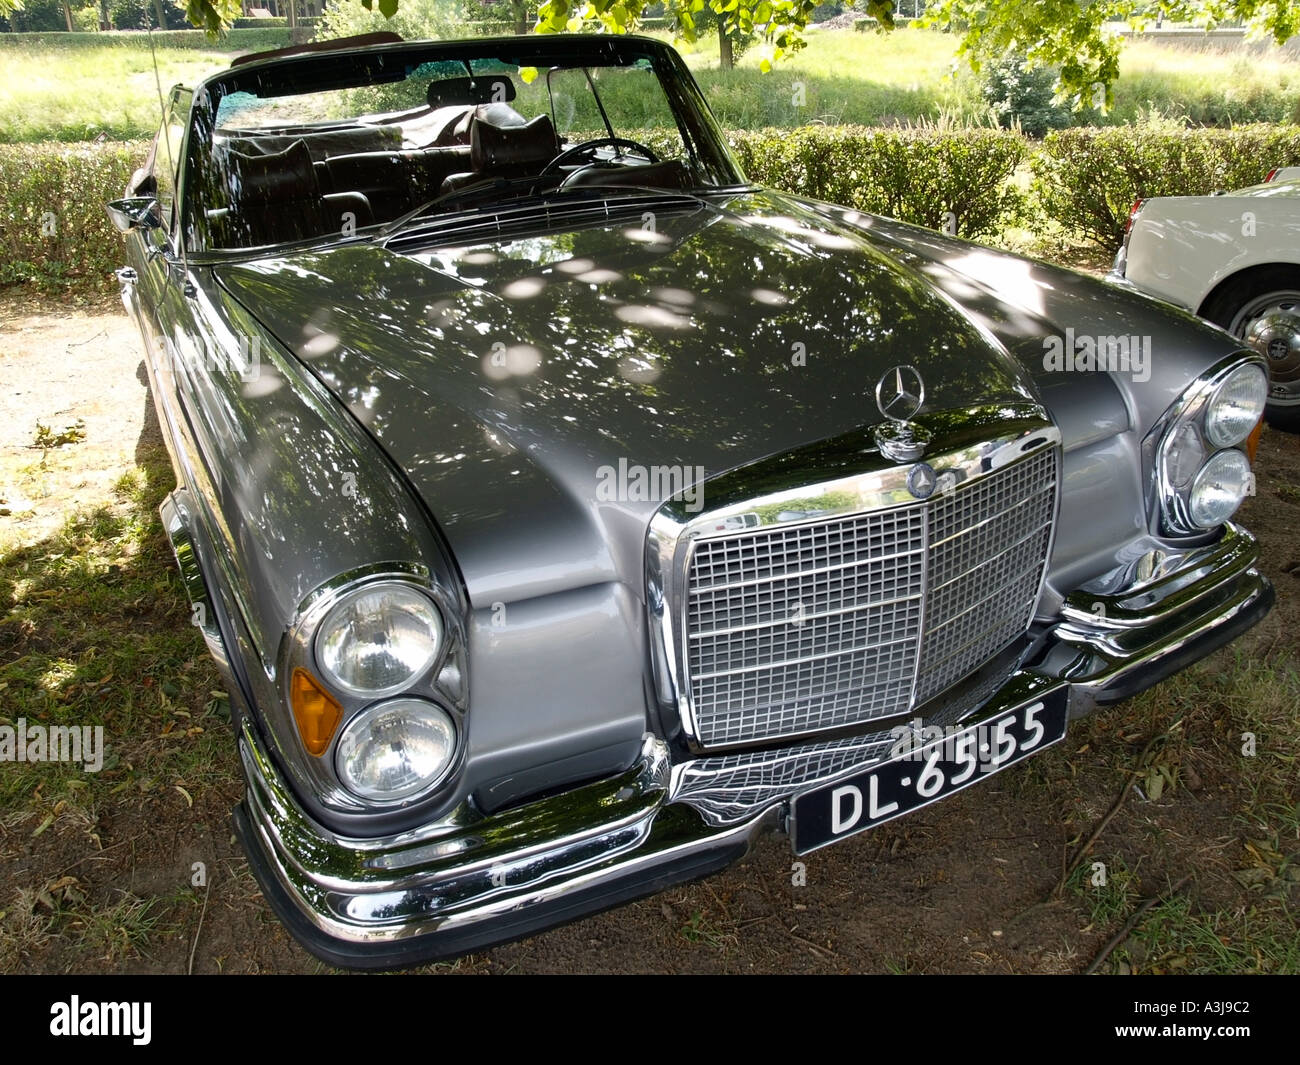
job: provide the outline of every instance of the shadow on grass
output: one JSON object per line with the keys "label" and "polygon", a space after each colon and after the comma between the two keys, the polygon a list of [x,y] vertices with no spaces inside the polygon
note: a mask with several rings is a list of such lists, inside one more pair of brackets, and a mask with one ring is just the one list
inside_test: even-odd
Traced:
{"label": "shadow on grass", "polygon": [[0,715],[8,724],[103,726],[106,756],[98,774],[69,763],[0,763],[0,818],[9,819],[63,801],[92,810],[126,781],[136,783],[182,777],[191,784],[229,783],[239,778],[228,731],[221,726],[229,705],[215,694],[220,682],[195,628],[158,515],[158,506],[175,484],[146,382],[145,417],[135,450],[135,467],[122,472],[110,501],[70,515],[60,531],[38,542],[13,548],[0,555]]}

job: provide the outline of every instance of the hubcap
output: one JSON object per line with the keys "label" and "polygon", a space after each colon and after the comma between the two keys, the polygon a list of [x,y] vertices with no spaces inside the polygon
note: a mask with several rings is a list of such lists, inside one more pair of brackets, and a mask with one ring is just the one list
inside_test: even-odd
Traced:
{"label": "hubcap", "polygon": [[1270,381],[1270,401],[1300,402],[1300,292],[1286,291],[1265,294],[1249,302],[1236,315],[1229,330],[1267,358]]}

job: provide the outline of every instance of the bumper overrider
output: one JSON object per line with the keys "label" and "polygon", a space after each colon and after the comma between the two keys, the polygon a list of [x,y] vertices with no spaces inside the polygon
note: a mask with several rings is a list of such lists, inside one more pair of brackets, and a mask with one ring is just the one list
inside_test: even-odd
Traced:
{"label": "bumper overrider", "polygon": [[[308,950],[328,963],[357,968],[395,968],[463,954],[534,933],[720,870],[743,856],[760,831],[785,828],[791,794],[856,774],[890,757],[889,731],[839,745],[846,758],[799,760],[798,751],[766,750],[752,759],[773,770],[774,787],[750,795],[747,804],[722,802],[707,781],[720,777],[705,758],[674,762],[667,745],[648,733],[638,762],[622,774],[486,817],[458,815],[432,826],[378,839],[340,838],[312,820],[295,800],[275,769],[254,727],[244,722],[239,746],[249,788],[235,815],[236,826],[257,878],[277,915]],[[1255,568],[1259,546],[1247,531],[1230,523],[1214,544],[1147,559],[1069,596],[1059,619],[1037,630],[1020,664],[976,710],[958,719],[963,726],[991,721],[1011,708],[1065,688],[1072,715],[1129,697],[1230,641],[1263,617],[1274,602],[1272,586]]]}

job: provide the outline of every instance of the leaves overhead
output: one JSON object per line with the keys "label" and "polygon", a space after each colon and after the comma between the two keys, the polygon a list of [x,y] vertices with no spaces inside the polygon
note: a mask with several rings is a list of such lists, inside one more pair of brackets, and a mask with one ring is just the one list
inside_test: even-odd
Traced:
{"label": "leaves overhead", "polygon": [[961,35],[960,53],[978,70],[981,61],[1014,52],[1025,54],[1030,67],[1049,67],[1059,71],[1058,97],[1070,100],[1076,108],[1110,106],[1110,88],[1118,76],[1121,38],[1109,30],[1124,28],[1125,23],[1137,30],[1152,28],[1161,17],[1168,23],[1189,23],[1198,28],[1213,29],[1229,20],[1242,20],[1252,34],[1282,43],[1300,31],[1300,8],[1291,0],[1089,0],[1038,0],[1030,6],[1019,0],[933,0],[924,22]]}

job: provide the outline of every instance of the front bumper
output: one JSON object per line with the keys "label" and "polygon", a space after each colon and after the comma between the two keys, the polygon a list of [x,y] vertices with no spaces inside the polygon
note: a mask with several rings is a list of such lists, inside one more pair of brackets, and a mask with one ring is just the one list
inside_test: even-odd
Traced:
{"label": "front bumper", "polygon": [[[754,755],[752,763],[711,767],[707,758],[673,764],[667,745],[647,734],[639,761],[623,774],[486,817],[464,806],[436,825],[380,839],[342,839],[312,821],[289,793],[250,722],[243,723],[239,744],[249,789],[235,813],[236,826],[257,878],[277,914],[306,949],[328,963],[355,968],[394,968],[455,956],[534,933],[719,870],[744,856],[756,834],[783,825],[789,797],[796,791],[859,771],[888,756],[890,732],[838,743],[839,761],[808,756],[809,746]],[[1230,524],[1215,544],[1177,554],[1146,557],[1069,597],[1060,619],[1038,632],[1033,654],[961,722],[975,724],[1062,686],[1068,689],[1072,714],[1129,697],[1225,644],[1262,618],[1274,602],[1272,586],[1255,568],[1258,544],[1245,530]],[[737,768],[746,780],[767,771],[772,787],[729,793],[715,783]]]}

